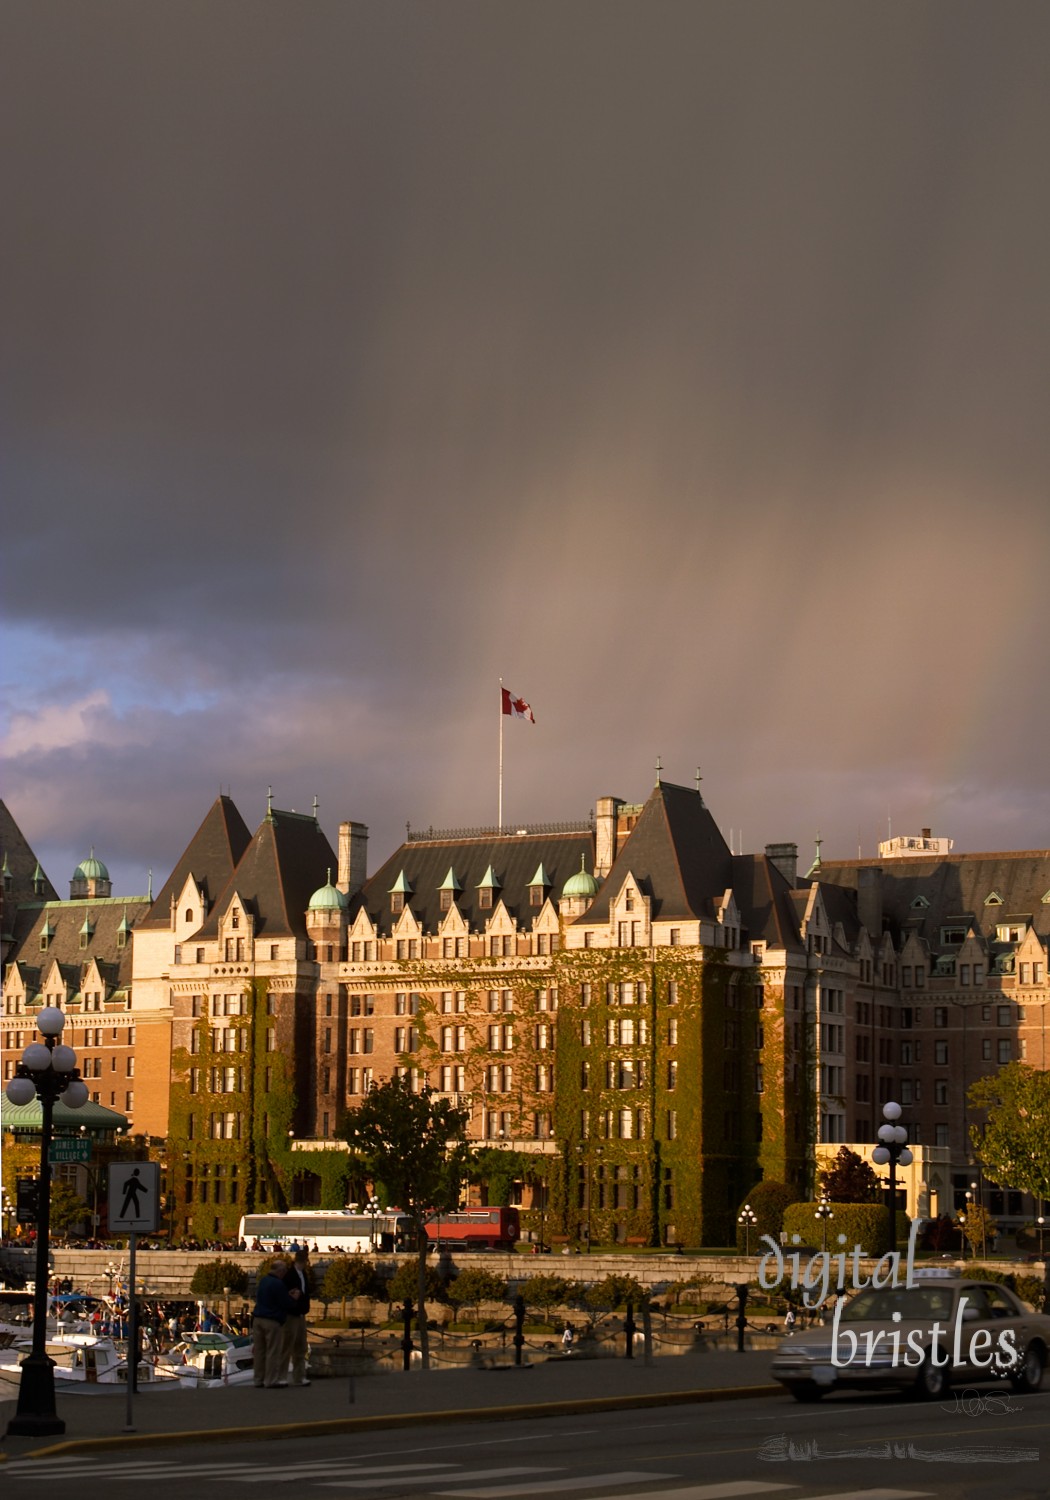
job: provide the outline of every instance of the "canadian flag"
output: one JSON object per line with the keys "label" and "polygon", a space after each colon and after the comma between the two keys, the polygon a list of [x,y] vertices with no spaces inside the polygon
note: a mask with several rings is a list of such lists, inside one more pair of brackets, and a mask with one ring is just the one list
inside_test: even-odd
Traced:
{"label": "canadian flag", "polygon": [[501,688],[502,700],[502,714],[535,723],[534,715],[529,704],[522,699],[515,697],[507,688]]}

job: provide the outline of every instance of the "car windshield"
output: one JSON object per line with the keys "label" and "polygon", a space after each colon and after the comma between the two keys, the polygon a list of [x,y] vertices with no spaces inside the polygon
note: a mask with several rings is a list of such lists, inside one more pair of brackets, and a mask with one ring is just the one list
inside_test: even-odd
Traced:
{"label": "car windshield", "polygon": [[934,1319],[944,1319],[950,1316],[954,1298],[954,1290],[943,1287],[926,1286],[911,1288],[905,1287],[863,1291],[854,1296],[844,1308],[841,1314],[842,1321],[890,1321],[898,1313],[902,1321],[930,1321]]}

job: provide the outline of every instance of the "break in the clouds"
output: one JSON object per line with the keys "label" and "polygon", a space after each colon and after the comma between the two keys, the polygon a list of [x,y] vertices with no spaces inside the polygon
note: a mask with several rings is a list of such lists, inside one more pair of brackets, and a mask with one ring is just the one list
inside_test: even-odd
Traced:
{"label": "break in the clouds", "polygon": [[412,823],[477,824],[495,818],[498,677],[531,700],[538,720],[507,735],[505,795],[512,819],[579,817],[604,792],[642,798],[660,754],[669,777],[689,783],[698,764],[715,816],[746,846],[822,835],[826,855],[870,851],[885,830],[934,825],[964,848],[1047,845],[1050,829],[1042,754],[1050,719],[1039,681],[1046,630],[1048,338],[1043,144],[1050,132],[1050,21],[1043,5],[661,4],[188,3],[174,8],[35,2],[9,12],[0,70],[0,127],[8,144],[4,393],[4,796],[58,884],[93,842],[129,890],[170,866],[221,784],[253,821],[272,783],[278,803],[369,822],[375,862]]}

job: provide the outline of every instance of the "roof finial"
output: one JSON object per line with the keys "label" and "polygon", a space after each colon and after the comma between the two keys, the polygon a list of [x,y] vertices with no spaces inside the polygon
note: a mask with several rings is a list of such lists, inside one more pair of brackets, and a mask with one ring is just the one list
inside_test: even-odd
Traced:
{"label": "roof finial", "polygon": [[819,869],[821,865],[821,846],[823,841],[818,829],[818,832],[815,841],[815,856],[813,865],[813,869]]}
{"label": "roof finial", "polygon": [[153,899],[152,874],[152,869],[150,868],[148,872],[148,890],[147,894],[150,901],[154,900]]}
{"label": "roof finial", "polygon": [[661,757],[658,754],[655,765],[656,777],[655,785],[659,787],[661,783],[662,763]]}
{"label": "roof finial", "polygon": [[317,820],[319,805],[319,799],[315,793],[313,800],[313,816],[316,823]]}
{"label": "roof finial", "polygon": [[273,796],[272,785],[268,786],[267,801],[267,819],[271,821],[273,820]]}
{"label": "roof finial", "polygon": [[695,781],[697,794],[699,795],[700,791],[700,785],[702,778],[700,768],[698,765],[695,772]]}

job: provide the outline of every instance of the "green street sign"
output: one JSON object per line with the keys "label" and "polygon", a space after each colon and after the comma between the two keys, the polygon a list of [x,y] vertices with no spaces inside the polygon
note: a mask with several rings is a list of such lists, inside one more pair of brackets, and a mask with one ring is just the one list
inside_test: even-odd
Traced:
{"label": "green street sign", "polygon": [[70,1163],[85,1163],[90,1161],[92,1156],[92,1143],[87,1140],[78,1139],[54,1138],[51,1143],[49,1159],[51,1164]]}

